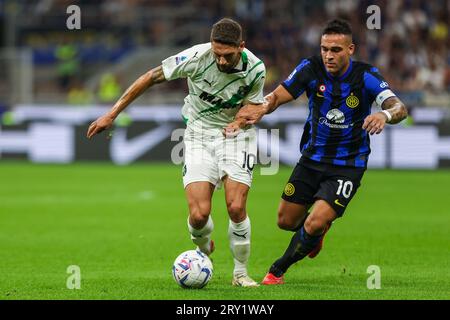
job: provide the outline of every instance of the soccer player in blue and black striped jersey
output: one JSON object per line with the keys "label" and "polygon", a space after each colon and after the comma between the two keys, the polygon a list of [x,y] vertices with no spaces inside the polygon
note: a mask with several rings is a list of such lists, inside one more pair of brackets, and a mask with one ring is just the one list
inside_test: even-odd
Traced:
{"label": "soccer player in blue and black striped jersey", "polygon": [[[283,192],[278,213],[278,227],[295,232],[288,247],[283,255],[274,262],[262,283],[267,284],[284,284],[283,275],[291,265],[307,256],[314,258],[322,248],[322,239],[334,220],[342,216],[350,201],[356,192],[367,166],[368,157],[370,153],[369,135],[378,134],[382,131],[386,123],[395,124],[407,118],[407,111],[404,105],[391,90],[376,68],[366,63],[351,60],[355,47],[352,41],[352,32],[348,23],[341,20],[334,20],[325,27],[321,37],[321,54],[303,60],[293,71],[286,80],[267,96],[263,106],[245,105],[236,116],[236,120],[225,129],[225,134],[231,134],[244,124],[252,124],[258,122],[264,114],[271,113],[281,105],[297,98],[305,92],[309,100],[309,115],[306,121],[300,147],[302,155],[291,176]],[[371,107],[373,102],[380,106],[382,111],[371,114]]]}

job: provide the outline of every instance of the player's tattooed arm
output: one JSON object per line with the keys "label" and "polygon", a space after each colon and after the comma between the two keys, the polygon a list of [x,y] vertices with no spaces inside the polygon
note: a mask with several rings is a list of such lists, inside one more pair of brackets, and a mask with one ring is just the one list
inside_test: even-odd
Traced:
{"label": "player's tattooed arm", "polygon": [[[382,104],[381,108],[386,111],[391,115],[391,120],[386,122],[391,124],[395,124],[398,123],[403,120],[409,115],[405,106],[398,97],[394,96],[385,100]],[[388,115],[385,115],[388,121]]]}
{"label": "player's tattooed arm", "polygon": [[161,65],[155,68],[150,70],[138,78],[123,94],[114,105],[110,111],[90,124],[87,134],[88,139],[89,138],[111,127],[116,117],[131,103],[147,89],[155,84],[161,83],[166,81]]}
{"label": "player's tattooed arm", "polygon": [[366,117],[363,124],[362,128],[370,134],[377,134],[381,133],[384,128],[386,123],[395,124],[401,121],[407,117],[407,110],[403,103],[395,96],[386,99],[382,104],[383,111],[372,114]]}

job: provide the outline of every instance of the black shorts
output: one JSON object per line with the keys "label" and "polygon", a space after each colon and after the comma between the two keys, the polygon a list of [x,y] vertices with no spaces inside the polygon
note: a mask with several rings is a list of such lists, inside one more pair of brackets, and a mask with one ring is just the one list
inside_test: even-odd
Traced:
{"label": "black shorts", "polygon": [[286,201],[306,205],[312,204],[318,199],[322,199],[331,205],[336,212],[338,216],[342,216],[350,201],[357,191],[366,168],[360,168],[344,166],[339,166],[330,164],[322,163],[302,157],[295,167],[281,197]]}

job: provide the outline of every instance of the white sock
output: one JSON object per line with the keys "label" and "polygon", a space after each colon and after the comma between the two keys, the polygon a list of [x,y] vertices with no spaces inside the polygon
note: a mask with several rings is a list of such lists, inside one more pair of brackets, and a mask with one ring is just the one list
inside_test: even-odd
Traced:
{"label": "white sock", "polygon": [[191,238],[193,242],[197,245],[200,250],[206,254],[210,254],[210,246],[211,234],[214,228],[214,224],[210,214],[207,222],[204,227],[200,229],[196,229],[191,226],[189,222],[189,216],[188,219],[188,228],[191,235]]}
{"label": "white sock", "polygon": [[234,259],[235,267],[233,272],[234,276],[247,275],[247,264],[250,254],[250,245],[251,229],[250,220],[248,216],[242,222],[236,223],[230,220],[229,222],[228,237],[229,235],[230,248]]}

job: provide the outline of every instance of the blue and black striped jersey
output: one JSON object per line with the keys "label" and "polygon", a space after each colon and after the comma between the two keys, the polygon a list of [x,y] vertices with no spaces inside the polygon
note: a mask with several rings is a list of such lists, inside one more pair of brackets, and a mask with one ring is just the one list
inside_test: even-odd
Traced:
{"label": "blue and black striped jersey", "polygon": [[371,111],[371,106],[375,99],[380,102],[393,95],[387,83],[379,73],[377,68],[365,63],[350,60],[350,65],[346,72],[340,77],[334,77],[326,71],[320,56],[313,56],[302,61],[281,85],[296,99],[305,91],[309,100],[309,115],[305,124],[300,146],[300,150],[303,156],[319,162],[345,166],[366,167],[370,150],[370,141],[368,133],[362,129],[362,124]]}

